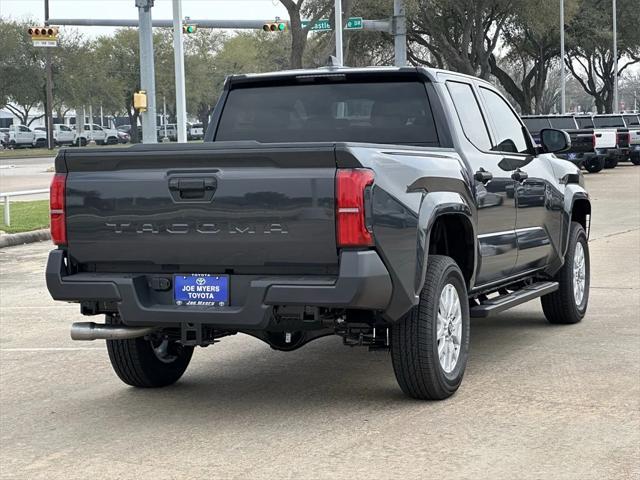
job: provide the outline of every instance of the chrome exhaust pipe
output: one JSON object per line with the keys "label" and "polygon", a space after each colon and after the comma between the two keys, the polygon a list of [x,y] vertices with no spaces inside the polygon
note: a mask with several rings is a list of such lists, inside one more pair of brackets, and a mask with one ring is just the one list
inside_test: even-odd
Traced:
{"label": "chrome exhaust pipe", "polygon": [[137,338],[151,333],[158,329],[155,327],[132,327],[123,325],[97,324],[93,322],[77,322],[72,324],[70,332],[72,340],[77,340],[88,341],[100,339],[111,340],[119,340]]}

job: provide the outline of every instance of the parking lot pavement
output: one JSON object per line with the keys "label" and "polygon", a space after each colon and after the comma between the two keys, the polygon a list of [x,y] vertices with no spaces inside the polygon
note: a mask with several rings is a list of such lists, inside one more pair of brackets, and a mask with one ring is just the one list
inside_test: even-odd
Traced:
{"label": "parking lot pavement", "polygon": [[0,477],[25,479],[152,478],[376,479],[380,478],[603,479],[640,478],[640,167],[623,166],[586,178],[594,200],[591,243],[592,285],[589,311],[583,322],[573,326],[549,326],[537,301],[493,318],[473,322],[469,365],[460,392],[445,402],[420,402],[404,398],[396,384],[388,354],[343,347],[338,338],[324,338],[292,353],[274,352],[256,339],[238,335],[196,352],[190,368],[178,385],[160,390],[137,390],[121,384],[110,368],[104,342],[71,342],[68,332],[70,322],[82,320],[77,307],[51,301],[42,276],[49,244],[37,244],[0,250]]}

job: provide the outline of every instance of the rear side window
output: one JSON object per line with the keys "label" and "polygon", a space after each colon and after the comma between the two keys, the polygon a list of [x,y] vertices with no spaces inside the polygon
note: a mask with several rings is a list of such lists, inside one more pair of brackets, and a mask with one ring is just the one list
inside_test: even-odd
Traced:
{"label": "rear side window", "polygon": [[467,138],[480,150],[487,151],[491,149],[491,142],[486,125],[479,106],[471,85],[457,82],[447,82],[447,87],[453,100],[456,111],[462,125],[463,130]]}
{"label": "rear side window", "polygon": [[491,150],[512,153],[528,153],[529,149],[521,124],[517,116],[503,98],[491,90],[480,87],[481,94],[485,102],[488,113],[491,119],[496,136],[496,144]]}
{"label": "rear side window", "polygon": [[266,143],[287,142],[328,142],[339,141],[438,146],[438,138],[425,87],[421,82],[381,82],[291,85],[234,88],[230,91],[221,116],[215,140],[220,141],[253,140]]}
{"label": "rear side window", "polygon": [[637,127],[635,126],[640,126],[640,118],[636,115],[625,115],[624,118],[627,125]]}

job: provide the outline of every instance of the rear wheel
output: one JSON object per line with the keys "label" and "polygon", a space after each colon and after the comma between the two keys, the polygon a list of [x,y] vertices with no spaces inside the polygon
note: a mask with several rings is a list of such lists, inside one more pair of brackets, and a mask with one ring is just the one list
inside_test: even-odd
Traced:
{"label": "rear wheel", "polygon": [[448,398],[457,390],[462,380],[467,363],[469,343],[469,312],[466,285],[461,272],[456,263],[450,257],[433,255],[428,258],[428,266],[425,284],[420,296],[419,304],[393,325],[391,333],[391,348],[393,367],[398,382],[403,392],[414,398],[438,400]]}
{"label": "rear wheel", "polygon": [[[151,388],[168,386],[179,380],[186,370],[190,362],[193,352],[193,347],[185,347],[173,341],[159,337],[150,341],[143,337],[124,340],[106,340],[109,357],[114,371],[123,382],[134,387]],[[107,323],[120,323],[116,317],[107,316]]]}
{"label": "rear wheel", "polygon": [[590,173],[597,173],[601,171],[605,166],[605,159],[601,157],[597,157],[599,158],[593,158],[586,162],[584,166],[586,170]]}
{"label": "rear wheel", "polygon": [[640,165],[640,153],[637,154],[630,157],[631,162],[635,165]]}
{"label": "rear wheel", "polygon": [[559,289],[553,293],[540,297],[545,316],[551,324],[572,324],[580,322],[586,313],[589,295],[590,277],[590,259],[586,234],[582,225],[576,222],[572,222],[569,240],[569,246],[565,258],[565,263],[554,279],[559,283]]}

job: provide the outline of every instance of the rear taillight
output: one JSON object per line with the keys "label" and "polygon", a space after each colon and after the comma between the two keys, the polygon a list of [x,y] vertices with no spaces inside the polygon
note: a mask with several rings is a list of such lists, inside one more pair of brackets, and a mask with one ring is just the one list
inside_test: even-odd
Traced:
{"label": "rear taillight", "polygon": [[50,188],[50,230],[53,243],[57,245],[66,245],[67,241],[66,230],[65,199],[65,194],[66,174],[60,173],[56,173],[52,180]]}
{"label": "rear taillight", "polygon": [[336,217],[337,243],[338,247],[364,247],[373,245],[373,237],[366,224],[365,213],[365,192],[368,186],[373,185],[374,175],[372,171],[367,169],[338,169],[336,177]]}

